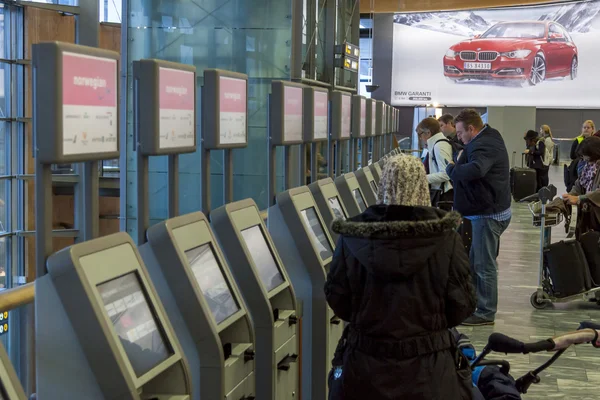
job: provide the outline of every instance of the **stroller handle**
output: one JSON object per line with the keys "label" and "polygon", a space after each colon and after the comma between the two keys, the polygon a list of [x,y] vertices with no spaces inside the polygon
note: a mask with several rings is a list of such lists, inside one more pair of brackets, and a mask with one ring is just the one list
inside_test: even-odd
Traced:
{"label": "stroller handle", "polygon": [[491,351],[502,353],[523,354],[534,353],[553,350],[555,346],[553,339],[548,339],[533,343],[525,343],[500,333],[493,333],[488,340],[488,346]]}

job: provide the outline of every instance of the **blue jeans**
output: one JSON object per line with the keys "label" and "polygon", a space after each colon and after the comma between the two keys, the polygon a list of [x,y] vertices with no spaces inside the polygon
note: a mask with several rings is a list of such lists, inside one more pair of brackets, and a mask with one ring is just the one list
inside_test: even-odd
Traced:
{"label": "blue jeans", "polygon": [[497,312],[498,294],[498,270],[497,259],[499,252],[501,235],[507,228],[511,220],[499,221],[490,218],[472,219],[472,244],[470,255],[471,270],[477,296],[477,308],[474,315],[489,321],[493,321]]}

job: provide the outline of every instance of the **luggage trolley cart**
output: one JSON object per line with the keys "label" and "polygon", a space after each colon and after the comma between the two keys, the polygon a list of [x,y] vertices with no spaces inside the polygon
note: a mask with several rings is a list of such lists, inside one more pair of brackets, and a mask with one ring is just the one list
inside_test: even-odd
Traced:
{"label": "luggage trolley cart", "polygon": [[540,255],[538,277],[538,288],[530,297],[531,305],[536,309],[543,309],[554,303],[563,303],[578,299],[582,299],[586,301],[595,300],[600,304],[600,287],[570,296],[560,297],[555,296],[550,275],[544,259],[544,252],[551,242],[551,233],[552,227],[559,225],[564,219],[563,215],[559,213],[553,214],[547,214],[546,209],[547,203],[556,196],[557,190],[554,185],[550,185],[541,189],[536,195],[525,198],[524,201],[531,201],[532,197],[536,197],[540,199],[529,203],[528,207],[532,215],[532,223],[534,227],[540,227]]}

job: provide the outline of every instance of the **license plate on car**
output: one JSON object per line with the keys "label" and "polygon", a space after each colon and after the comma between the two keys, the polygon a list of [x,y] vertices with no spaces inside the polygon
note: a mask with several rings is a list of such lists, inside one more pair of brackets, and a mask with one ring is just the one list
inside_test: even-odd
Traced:
{"label": "license plate on car", "polygon": [[465,62],[467,63],[464,63],[464,68],[467,70],[490,70],[491,68],[491,63],[470,62],[469,62]]}

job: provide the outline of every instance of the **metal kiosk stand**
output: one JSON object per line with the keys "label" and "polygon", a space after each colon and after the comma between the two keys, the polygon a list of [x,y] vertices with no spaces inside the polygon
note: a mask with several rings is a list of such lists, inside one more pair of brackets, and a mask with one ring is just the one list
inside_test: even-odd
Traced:
{"label": "metal kiosk stand", "polygon": [[359,139],[361,146],[361,158],[360,164],[362,168],[368,164],[368,155],[366,141],[366,99],[362,96],[354,95],[352,98],[352,122],[351,126],[352,138],[352,159],[351,168],[353,172],[359,168]]}
{"label": "metal kiosk stand", "polygon": [[168,217],[172,218],[178,215],[179,173],[179,154],[196,152],[196,114],[195,110],[196,90],[196,71],[194,66],[163,61],[147,59],[133,62],[134,88],[133,92],[134,122],[134,143],[137,161],[137,205],[138,209],[137,230],[137,242],[139,246],[146,242],[146,230],[150,227],[149,203],[148,196],[149,156],[168,155]]}
{"label": "metal kiosk stand", "polygon": [[37,327],[37,381],[38,399],[61,400],[75,397],[88,400],[115,399],[148,400],[190,400],[191,382],[183,352],[165,311],[160,302],[133,241],[127,233],[122,232],[64,248],[50,257],[47,264],[50,279],[36,280],[36,313],[39,317]]}
{"label": "metal kiosk stand", "polygon": [[193,399],[249,399],[261,396],[255,389],[254,346],[254,334],[247,310],[206,218],[203,213],[197,212],[164,221],[151,227],[148,231],[148,243],[140,248],[140,252],[170,318],[175,332],[188,359],[194,392]]}
{"label": "metal kiosk stand", "polygon": [[[312,87],[305,87],[303,96],[304,102],[303,110],[304,110],[303,116],[304,120],[303,122],[304,142],[311,144],[310,155],[311,182],[316,182],[318,179],[318,164],[317,160],[318,152],[317,146],[318,142],[327,142],[329,138],[329,111],[328,90]],[[305,154],[304,144],[302,144],[301,172],[306,170],[305,162],[306,158]],[[304,179],[301,184],[306,183]],[[328,164],[332,161],[329,159]]]}
{"label": "metal kiosk stand", "polygon": [[0,344],[0,399],[5,400],[27,400],[27,397],[25,393],[14,368],[2,344]]}
{"label": "metal kiosk stand", "polygon": [[[273,81],[272,86],[272,92],[269,97],[269,126],[268,137],[269,165],[268,170],[269,182],[268,199],[270,205],[274,204],[276,193],[276,149],[279,145],[284,147],[284,191],[294,186],[291,174],[292,167],[291,146],[303,144],[303,91],[304,85],[286,81]],[[300,184],[304,184],[305,170],[299,170]],[[306,154],[300,154],[301,160]]]}
{"label": "metal kiosk stand", "polygon": [[327,378],[332,359],[343,330],[342,322],[328,306],[323,289],[335,247],[308,187],[301,187],[277,194],[277,205],[269,209],[269,228],[271,235],[294,286],[298,298],[302,300],[303,308],[302,363],[303,361],[302,382],[303,392],[307,398],[314,400],[326,400],[328,391]]}
{"label": "metal kiosk stand", "polygon": [[372,161],[373,163],[378,162],[382,158],[381,149],[382,149],[381,142],[384,125],[385,109],[385,103],[381,101],[377,100],[376,103],[375,126],[375,131],[373,134],[373,144]]}
{"label": "metal kiosk stand", "polygon": [[255,359],[255,368],[257,399],[290,399],[295,397],[298,391],[298,353],[298,317],[295,293],[285,269],[253,200],[248,199],[218,207],[211,214],[212,227],[226,256],[233,275],[238,285],[251,316],[255,331],[256,354]]}
{"label": "metal kiosk stand", "polygon": [[[329,176],[340,176],[342,173],[342,146],[351,139],[351,95],[338,91],[331,91],[329,95],[331,106],[331,130],[330,153],[330,170]],[[335,160],[335,171],[333,167],[331,160]],[[335,156],[333,152],[335,147]]]}
{"label": "metal kiosk stand", "polygon": [[336,244],[339,235],[331,230],[331,225],[334,219],[348,219],[348,213],[344,204],[342,201],[334,182],[330,177],[310,184],[309,188],[325,224],[329,228],[329,233]]}

